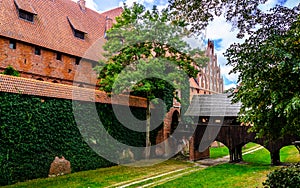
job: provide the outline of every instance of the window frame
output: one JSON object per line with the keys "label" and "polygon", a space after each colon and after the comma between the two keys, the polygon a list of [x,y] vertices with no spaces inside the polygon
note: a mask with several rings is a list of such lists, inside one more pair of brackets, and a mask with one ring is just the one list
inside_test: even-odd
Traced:
{"label": "window frame", "polygon": [[34,50],[34,54],[40,56],[41,54],[41,48],[37,46],[35,46]]}
{"label": "window frame", "polygon": [[24,10],[20,9],[18,9],[18,14],[19,18],[30,22],[34,23],[34,14]]}
{"label": "window frame", "polygon": [[81,58],[79,57],[75,57],[75,65],[79,65],[81,60]]}
{"label": "window frame", "polygon": [[11,39],[10,41],[9,39],[9,47],[10,49],[14,49],[15,50],[17,46],[17,42],[15,40]]}
{"label": "window frame", "polygon": [[62,53],[58,52],[56,52],[56,60],[61,61],[62,61]]}
{"label": "window frame", "polygon": [[81,31],[74,29],[73,30],[74,36],[77,38],[84,40],[85,38],[85,33]]}

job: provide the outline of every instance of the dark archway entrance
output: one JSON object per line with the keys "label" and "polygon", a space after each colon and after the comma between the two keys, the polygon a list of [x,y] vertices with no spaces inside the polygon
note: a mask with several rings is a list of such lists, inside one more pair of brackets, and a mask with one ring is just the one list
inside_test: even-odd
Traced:
{"label": "dark archway entrance", "polygon": [[179,122],[179,113],[177,110],[173,112],[171,124],[170,131],[170,135],[172,135],[178,126]]}

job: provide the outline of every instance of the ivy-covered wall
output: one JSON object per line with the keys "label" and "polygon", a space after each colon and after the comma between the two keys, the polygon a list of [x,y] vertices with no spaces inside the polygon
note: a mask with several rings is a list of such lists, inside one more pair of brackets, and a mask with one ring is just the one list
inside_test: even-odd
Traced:
{"label": "ivy-covered wall", "polygon": [[[78,126],[78,122],[75,121],[71,100],[48,98],[18,94],[5,93],[1,92],[0,95],[0,185],[12,184],[19,181],[23,181],[36,178],[47,177],[49,172],[50,165],[55,156],[64,156],[71,164],[72,172],[87,170],[115,165],[104,159],[94,152],[88,145],[80,133]],[[125,144],[136,146],[145,146],[145,133],[133,131],[121,125],[114,115],[110,104],[103,104],[97,103],[96,108],[99,116],[104,126],[112,136]],[[90,110],[96,104],[87,102],[77,102],[76,108],[84,112],[80,118],[86,123],[84,126],[94,122],[92,117],[88,116]],[[140,119],[145,119],[145,109],[139,108],[131,108],[133,114]],[[112,147],[105,138],[96,138],[97,141],[104,142],[107,146],[108,150]],[[155,140],[157,130],[152,133],[152,140]],[[95,130],[95,125],[91,127]]]}

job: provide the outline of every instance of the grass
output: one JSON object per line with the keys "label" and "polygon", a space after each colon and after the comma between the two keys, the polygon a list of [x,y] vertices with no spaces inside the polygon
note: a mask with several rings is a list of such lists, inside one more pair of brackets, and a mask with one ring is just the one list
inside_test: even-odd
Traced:
{"label": "grass", "polygon": [[187,167],[193,166],[192,163],[173,160],[169,160],[162,163],[151,166],[145,167],[136,167],[120,166],[116,166],[108,168],[103,168],[95,170],[80,172],[54,178],[48,178],[31,180],[26,182],[22,182],[9,186],[5,186],[5,188],[52,188],[71,187],[69,188],[86,187],[103,187],[126,181],[133,179],[144,177],[149,177],[159,173],[169,172],[170,171]]}
{"label": "grass", "polygon": [[[246,163],[238,164],[225,164],[219,165],[194,172],[158,186],[156,187],[220,187],[224,188],[229,187],[262,187],[262,183],[265,179],[268,173],[278,167],[274,167],[270,166],[270,160],[269,153],[267,150],[263,149],[257,151],[252,154],[248,154],[243,157]],[[10,186],[5,186],[5,188],[36,188],[34,187],[42,188],[71,187],[69,188],[84,187],[104,187],[114,185],[120,182],[128,182],[139,179],[144,179],[148,177],[152,177],[158,174],[164,173],[183,168],[192,167],[192,163],[173,160],[169,160],[162,163],[146,167],[135,167],[117,166],[82,172],[75,173],[59,177],[32,180],[15,184]],[[281,151],[281,160],[284,162],[300,162],[300,155],[294,146],[283,147]],[[249,144],[245,149],[255,146],[255,144]],[[219,147],[220,151],[215,150],[220,153],[226,153]],[[152,180],[144,182],[149,184]],[[142,185],[143,183],[132,186]],[[162,177],[155,180],[163,179]]]}
{"label": "grass", "polygon": [[225,156],[229,154],[229,151],[227,147],[226,146],[222,146],[220,147],[210,147],[210,158],[214,158],[212,159],[219,158]]}
{"label": "grass", "polygon": [[[223,157],[227,155],[229,155],[229,151],[227,147],[225,146],[221,146],[219,147],[210,147],[210,158],[214,158],[212,159]],[[242,147],[243,151],[257,146],[257,144],[253,143],[247,143],[243,148]]]}
{"label": "grass", "polygon": [[200,187],[206,188],[217,187],[254,187],[259,186],[262,180],[261,178],[265,176],[271,167],[269,166],[252,166],[249,169],[247,165],[231,164],[222,164],[224,165],[219,165],[202,170],[195,173],[189,174],[188,176],[184,176],[175,180],[156,187]]}
{"label": "grass", "polygon": [[[243,156],[245,163],[239,164],[229,164],[229,163],[207,168],[198,172],[184,176],[173,181],[168,182],[162,185],[156,187],[188,187],[211,188],[216,188],[220,187],[224,188],[229,187],[241,187],[245,188],[249,187],[262,187],[262,182],[265,181],[267,174],[278,167],[274,167],[270,166],[270,158],[269,153],[266,149],[262,149],[250,154],[248,154]],[[297,149],[293,146],[284,147],[281,151],[281,156],[282,162],[300,162],[300,155]]]}
{"label": "grass", "polygon": [[295,146],[287,146],[283,148],[280,151],[281,160],[284,162],[291,162],[293,163],[300,162],[299,156],[300,156],[299,152],[296,148],[295,150]]}

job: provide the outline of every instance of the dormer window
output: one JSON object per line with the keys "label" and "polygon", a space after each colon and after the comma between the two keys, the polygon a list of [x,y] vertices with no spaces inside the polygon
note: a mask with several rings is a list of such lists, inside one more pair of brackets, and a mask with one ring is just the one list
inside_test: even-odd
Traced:
{"label": "dormer window", "polygon": [[19,16],[19,18],[23,19],[30,22],[34,22],[34,15],[36,15],[36,13],[32,6],[31,6],[30,2],[26,1],[18,0],[14,0]]}
{"label": "dormer window", "polygon": [[72,30],[75,37],[83,40],[85,39],[85,36],[87,33],[84,28],[81,24],[81,23],[76,20],[77,19],[72,19],[69,17],[67,17],[68,20],[70,24]]}
{"label": "dormer window", "polygon": [[27,21],[33,22],[34,20],[34,14],[27,12],[23,10],[19,9],[19,18],[21,18]]}
{"label": "dormer window", "polygon": [[84,40],[84,32],[79,31],[74,29],[73,31],[74,33],[75,38],[76,37]]}

